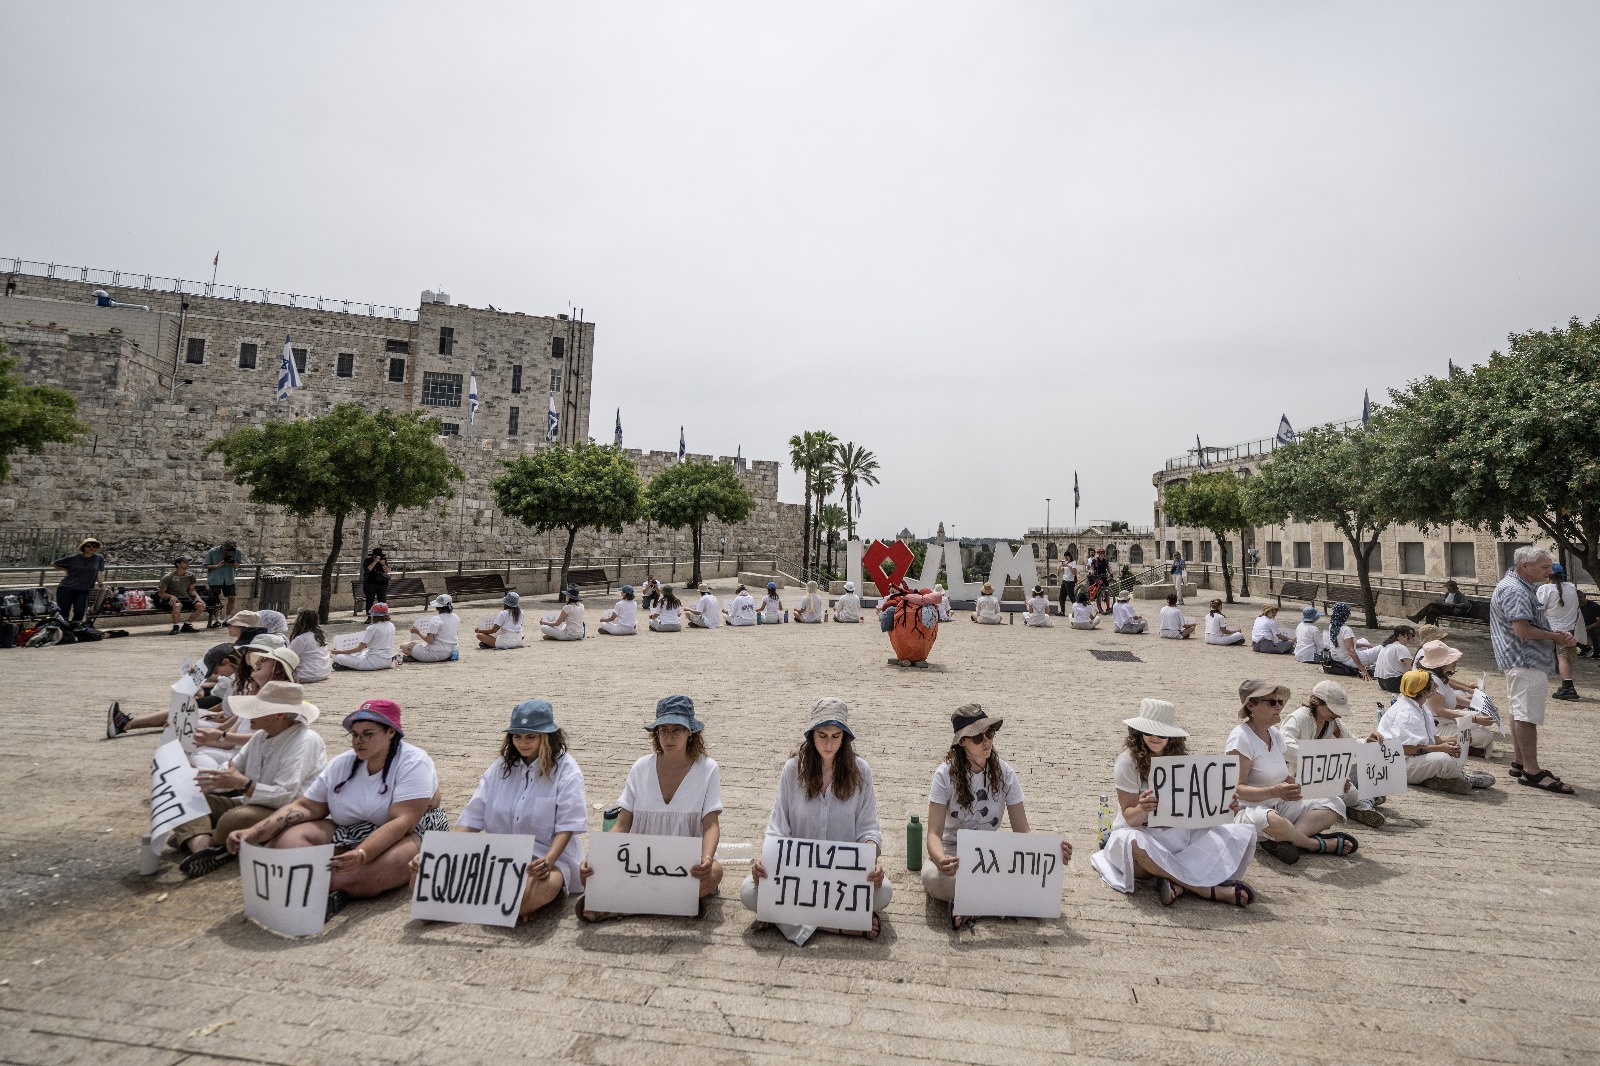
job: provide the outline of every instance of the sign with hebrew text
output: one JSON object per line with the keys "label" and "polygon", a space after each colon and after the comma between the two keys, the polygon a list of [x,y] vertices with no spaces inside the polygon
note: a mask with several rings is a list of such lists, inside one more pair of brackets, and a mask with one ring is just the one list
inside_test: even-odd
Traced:
{"label": "sign with hebrew text", "polygon": [[411,916],[416,919],[515,927],[523,898],[527,866],[537,850],[537,839],[530,835],[430,831],[423,834],[417,871],[411,886]]}
{"label": "sign with hebrew text", "polygon": [[269,931],[283,936],[300,937],[321,934],[325,924],[331,878],[330,863],[335,849],[332,844],[290,848],[272,848],[241,842],[238,855],[243,894],[245,916]]}
{"label": "sign with hebrew text", "polygon": [[1352,739],[1332,739],[1328,740],[1307,740],[1299,742],[1296,779],[1301,788],[1301,799],[1342,798],[1346,789],[1348,780],[1355,771],[1359,742]]}
{"label": "sign with hebrew text", "polygon": [[768,875],[757,888],[757,920],[829,929],[869,931],[872,922],[874,887],[866,880],[875,863],[876,848],[870,843],[810,840],[794,838],[766,838],[761,858]]}
{"label": "sign with hebrew text", "polygon": [[1003,916],[1053,919],[1061,916],[1061,888],[1064,869],[1062,862],[1060,835],[962,830],[957,831],[957,855],[959,860],[952,914],[964,916]]}
{"label": "sign with hebrew text", "polygon": [[703,842],[700,837],[660,836],[612,832],[589,834],[587,861],[592,871],[585,885],[585,909],[592,912],[692,916],[698,913],[700,882],[689,873],[700,860]]}
{"label": "sign with hebrew text", "polygon": [[151,836],[155,840],[180,825],[209,814],[210,807],[197,782],[197,771],[190,763],[179,740],[174,738],[160,744],[154,754],[151,777]]}

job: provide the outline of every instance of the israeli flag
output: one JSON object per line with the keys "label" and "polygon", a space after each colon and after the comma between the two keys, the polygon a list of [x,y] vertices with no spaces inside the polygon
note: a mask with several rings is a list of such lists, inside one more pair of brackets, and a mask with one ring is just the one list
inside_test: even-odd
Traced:
{"label": "israeli flag", "polygon": [[558,435],[559,421],[554,390],[551,390],[550,395],[545,441],[552,442],[557,440]]}
{"label": "israeli flag", "polygon": [[686,447],[683,428],[680,424],[680,442],[678,452],[678,460],[681,464],[686,458]]}
{"label": "israeli flag", "polygon": [[854,491],[855,517],[860,518],[862,511],[862,502],[858,484]]}
{"label": "israeli flag", "polygon": [[616,412],[616,416],[614,438],[614,446],[620,449],[623,443],[623,433],[620,418],[620,406]]}
{"label": "israeli flag", "polygon": [[302,384],[292,350],[290,334],[286,333],[284,347],[278,375],[276,396],[279,401],[287,400],[291,390],[300,388]]}
{"label": "israeli flag", "polygon": [[1364,398],[1361,419],[1364,427],[1368,426],[1370,419],[1370,390],[1364,390]]}
{"label": "israeli flag", "polygon": [[1201,444],[1199,437],[1197,433],[1196,442],[1196,446],[1199,470],[1207,470],[1209,467],[1205,457],[1205,452]]}
{"label": "israeli flag", "polygon": [[1280,422],[1276,436],[1276,443],[1283,445],[1295,442],[1297,438],[1287,417],[1284,413],[1280,418]]}
{"label": "israeli flag", "polygon": [[1074,471],[1074,505],[1075,511],[1080,505],[1081,497],[1080,497],[1078,473]]}
{"label": "israeli flag", "polygon": [[469,376],[469,394],[468,398],[469,408],[469,426],[474,422],[476,412],[479,407],[479,395],[474,371],[470,371]]}

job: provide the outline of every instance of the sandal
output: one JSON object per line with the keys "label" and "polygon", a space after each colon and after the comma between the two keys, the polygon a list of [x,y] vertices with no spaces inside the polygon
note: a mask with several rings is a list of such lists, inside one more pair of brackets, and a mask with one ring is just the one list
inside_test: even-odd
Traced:
{"label": "sandal", "polygon": [[[1217,894],[1217,888],[1231,888],[1233,892],[1232,905],[1243,907],[1250,905],[1255,900],[1255,894],[1252,888],[1245,882],[1238,880],[1224,882],[1209,889],[1210,899],[1214,901],[1220,900]],[[1222,897],[1221,901],[1230,902],[1226,897]]]}
{"label": "sandal", "polygon": [[875,912],[872,916],[871,928],[867,931],[853,930],[839,930],[840,935],[863,938],[870,941],[874,941],[880,937],[880,925],[878,916]]}
{"label": "sandal", "polygon": [[1524,774],[1517,778],[1520,784],[1548,792],[1565,795],[1571,795],[1575,793],[1575,789],[1547,770],[1541,770],[1536,774]]}
{"label": "sandal", "polygon": [[585,909],[585,897],[580,895],[575,902],[575,913],[578,919],[587,924],[593,924],[623,917],[622,913],[612,912],[590,912]]}
{"label": "sandal", "polygon": [[1171,907],[1184,892],[1184,889],[1171,880],[1163,877],[1157,879],[1157,888],[1160,900],[1163,906]]}
{"label": "sandal", "polygon": [[1264,839],[1259,842],[1260,848],[1268,854],[1287,865],[1292,865],[1298,862],[1300,856],[1299,849],[1293,844],[1287,841],[1280,841]]}
{"label": "sandal", "polygon": [[1524,777],[1525,773],[1522,764],[1514,761],[1510,765],[1509,773],[1512,778],[1520,780]]}
{"label": "sandal", "polygon": [[[1338,856],[1346,856],[1354,854],[1359,849],[1359,842],[1351,835],[1341,832],[1318,834],[1313,838],[1318,842],[1318,854],[1332,854]],[[1334,845],[1330,851],[1329,844]]]}
{"label": "sandal", "polygon": [[972,916],[960,916],[952,913],[951,918],[951,928],[958,931],[963,928],[970,927],[974,924],[975,920]]}

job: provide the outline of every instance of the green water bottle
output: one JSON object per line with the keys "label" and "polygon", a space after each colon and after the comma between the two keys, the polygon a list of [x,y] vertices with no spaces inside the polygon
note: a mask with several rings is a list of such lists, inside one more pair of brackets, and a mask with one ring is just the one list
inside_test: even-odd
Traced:
{"label": "green water bottle", "polygon": [[906,833],[907,846],[906,851],[906,862],[908,871],[921,871],[923,859],[923,828],[918,815],[912,814],[908,823]]}
{"label": "green water bottle", "polygon": [[622,810],[621,806],[615,806],[605,810],[603,820],[603,832],[610,832],[618,819]]}

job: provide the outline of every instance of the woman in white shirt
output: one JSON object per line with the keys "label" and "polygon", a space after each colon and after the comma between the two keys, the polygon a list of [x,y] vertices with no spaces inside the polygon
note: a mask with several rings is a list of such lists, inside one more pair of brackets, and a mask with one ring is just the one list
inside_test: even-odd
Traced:
{"label": "woman in white shirt", "polygon": [[1254,825],[1261,848],[1288,865],[1298,861],[1300,850],[1349,856],[1359,848],[1357,840],[1344,832],[1324,832],[1345,818],[1345,805],[1341,799],[1300,799],[1301,788],[1289,774],[1285,743],[1277,726],[1290,689],[1250,678],[1239,686],[1241,723],[1229,734],[1224,753],[1240,757],[1239,784],[1235,790],[1241,805],[1234,821]]}
{"label": "woman in white shirt", "polygon": [[933,587],[934,594],[939,597],[938,610],[939,621],[944,622],[951,620],[952,602],[950,595],[941,583],[936,583]]}
{"label": "woman in white shirt", "polygon": [[666,586],[661,593],[660,606],[650,613],[649,629],[658,632],[680,632],[683,628],[683,605],[676,596],[671,586]]}
{"label": "woman in white shirt", "polygon": [[[1555,564],[1552,568],[1550,581],[1537,588],[1536,597],[1545,610],[1548,630],[1559,632],[1571,632],[1579,645],[1588,643],[1587,630],[1581,614],[1581,602],[1575,585],[1568,579],[1563,565]],[[1561,684],[1549,698],[1567,701],[1580,699],[1573,682],[1571,660],[1577,653],[1575,646],[1557,647],[1557,666]]]}
{"label": "woman in white shirt", "polygon": [[1295,641],[1292,636],[1277,625],[1276,619],[1279,608],[1274,604],[1266,604],[1253,624],[1251,639],[1252,649],[1256,652],[1268,654],[1290,654],[1294,651]]}
{"label": "woman in white shirt", "polygon": [[[724,872],[715,855],[720,836],[720,776],[717,764],[707,755],[703,735],[704,723],[695,716],[693,701],[688,696],[672,695],[657,701],[655,719],[643,726],[651,735],[654,752],[634,762],[617,805],[621,808],[612,831],[645,835],[696,837],[701,840],[701,861],[689,869],[698,882],[702,917],[705,898],[716,893]],[[586,911],[579,900],[578,916],[587,923],[621,916],[614,913]],[[580,866],[580,875],[585,881],[593,872],[586,861]]]}
{"label": "woman in white shirt", "polygon": [[1177,605],[1178,599],[1175,593],[1168,593],[1166,600],[1166,605],[1162,608],[1159,616],[1160,636],[1167,639],[1190,639],[1197,623],[1184,615],[1181,609]]}
{"label": "woman in white shirt", "polygon": [[1464,735],[1468,742],[1470,756],[1488,758],[1498,735],[1492,728],[1494,717],[1486,713],[1473,713],[1469,707],[1477,688],[1456,680],[1457,665],[1462,653],[1439,640],[1433,640],[1423,645],[1415,657],[1415,668],[1428,671],[1432,678],[1431,686],[1417,701],[1432,715],[1435,725],[1443,735],[1453,734]]}
{"label": "woman in white shirt", "polygon": [[699,599],[691,606],[685,608],[689,624],[692,628],[714,629],[721,625],[721,609],[708,584],[702,582],[698,587]]}
{"label": "woman in white shirt", "polygon": [[635,600],[635,590],[631,584],[626,584],[621,587],[621,598],[614,606],[612,610],[601,615],[598,628],[602,635],[637,635],[637,604]]}
{"label": "woman in white shirt", "polygon": [[1379,653],[1379,648],[1359,646],[1353,629],[1345,623],[1351,612],[1351,605],[1340,602],[1334,604],[1330,616],[1328,635],[1330,653],[1333,663],[1339,668],[1335,671],[1349,677],[1358,675],[1364,680],[1371,680],[1370,669],[1375,663]]}
{"label": "woman in white shirt", "polygon": [[[855,754],[847,704],[835,698],[817,700],[799,750],[783,766],[765,838],[792,838],[870,844],[872,849],[872,867],[866,878],[874,887],[872,925],[868,932],[827,928],[822,930],[876,940],[880,930],[878,915],[894,896],[880,861],[882,842],[872,775],[869,764]],[[741,902],[751,911],[757,910],[758,894],[769,874],[758,855],[740,890]],[[813,930],[806,926],[778,925],[785,938],[802,945]],[[755,931],[767,929],[769,923],[756,921]]]}
{"label": "woman in white shirt", "polygon": [[569,587],[565,593],[565,602],[555,615],[546,615],[539,626],[544,639],[560,641],[574,641],[584,639],[586,635],[585,610],[577,587]]}
{"label": "woman in white shirt", "polygon": [[352,749],[334,758],[296,800],[250,829],[235,831],[228,838],[228,850],[237,854],[239,842],[286,848],[333,844],[332,877],[327,914],[330,919],[351,898],[372,897],[406,884],[424,832],[449,830],[449,820],[441,809],[437,773],[430,755],[403,739],[400,705],[388,700],[374,698],[344,718],[342,726],[351,736]]}
{"label": "woman in white shirt", "polygon": [[728,626],[743,627],[757,625],[757,620],[754,599],[742,584],[724,609]]}
{"label": "woman in white shirt", "polygon": [[818,592],[817,582],[813,580],[807,582],[805,594],[796,606],[794,619],[797,623],[818,624],[823,621],[823,601]]}
{"label": "woman in white shirt", "polygon": [[[1338,739],[1349,740],[1354,738],[1344,719],[1350,710],[1347,691],[1336,681],[1325,679],[1314,686],[1306,703],[1287,716],[1279,728],[1285,747],[1285,759],[1290,777],[1297,777],[1300,742],[1305,741]],[[1347,817],[1374,828],[1382,827],[1387,821],[1376,809],[1372,800],[1363,799],[1359,792],[1359,780],[1353,780],[1343,793]],[[1365,739],[1375,741],[1381,738],[1375,732]]]}
{"label": "woman in white shirt", "polygon": [[[1387,743],[1400,746],[1406,757],[1407,783],[1463,794],[1470,792],[1476,782],[1465,777],[1458,736],[1439,737],[1432,715],[1417,700],[1430,689],[1433,679],[1426,670],[1412,670],[1401,676],[1401,693],[1380,718],[1378,730]],[[1494,782],[1490,774],[1476,774],[1486,788]]]}
{"label": "woman in white shirt", "polygon": [[[959,829],[997,831],[1004,816],[1015,833],[1030,832],[1021,785],[1014,770],[996,755],[994,740],[1005,719],[988,716],[978,703],[959,707],[951,716],[954,737],[944,760],[936,770],[931,781],[927,822],[926,848],[928,860],[920,873],[927,896],[953,903],[960,860],[955,853]],[[951,927],[957,929],[971,923],[972,918],[951,913]],[[1072,847],[1064,838],[1061,849],[1063,867],[1071,861]]]}
{"label": "woman in white shirt", "polygon": [[269,609],[261,609],[257,612],[260,620],[260,625],[267,633],[284,638],[286,642],[290,637],[289,628],[287,618],[283,613]]}
{"label": "woman in white shirt", "polygon": [[520,606],[520,595],[514,591],[508,591],[503,598],[503,610],[485,625],[475,628],[475,635],[480,647],[495,650],[505,650],[523,647],[523,616]]}
{"label": "woman in white shirt", "polygon": [[1112,616],[1115,633],[1127,635],[1137,635],[1146,633],[1148,629],[1148,621],[1138,614],[1133,606],[1131,593],[1125,590],[1118,594],[1112,608]]}
{"label": "woman in white shirt", "polygon": [[1225,646],[1243,644],[1245,637],[1240,630],[1227,624],[1225,616],[1221,613],[1222,599],[1213,599],[1210,603],[1210,608],[1206,617],[1206,643]]}
{"label": "woman in white shirt", "polygon": [[1102,616],[1095,609],[1092,603],[1088,592],[1080,592],[1070,611],[1070,627],[1074,629],[1087,630],[1092,630],[1097,628]]}
{"label": "woman in white shirt", "polygon": [[1416,640],[1416,631],[1411,625],[1400,625],[1395,627],[1380,647],[1378,655],[1374,661],[1373,674],[1381,688],[1387,692],[1398,694],[1400,677],[1411,668]]}
{"label": "woman in white shirt", "polygon": [[1049,612],[1050,604],[1044,593],[1042,586],[1036,585],[1026,603],[1026,609],[1023,619],[1025,625],[1033,627],[1052,627],[1053,623]]}
{"label": "woman in white shirt", "polygon": [[[562,895],[581,892],[580,866],[583,846],[572,838],[587,832],[587,809],[583,774],[568,749],[565,734],[556,723],[551,702],[532,698],[515,706],[497,761],[485,770],[454,831],[533,835],[536,847],[526,870],[525,887],[518,914],[521,922]],[[413,879],[420,864],[420,854],[411,863]]]}
{"label": "woman in white shirt", "polygon": [[975,603],[975,609],[971,617],[972,621],[981,624],[999,625],[1003,622],[1000,600],[996,597],[992,584],[986,582],[982,586],[979,597]]}
{"label": "woman in white shirt", "polygon": [[844,586],[845,592],[835,601],[833,617],[833,621],[841,623],[858,623],[862,622],[861,607],[861,602],[853,582],[847,581]]}
{"label": "woman in white shirt", "polygon": [[317,609],[312,608],[302,608],[297,613],[295,622],[288,641],[288,648],[296,653],[299,662],[294,680],[303,685],[322,681],[329,677],[332,671],[332,661],[325,635],[320,627]]}
{"label": "woman in white shirt", "polygon": [[1295,631],[1295,660],[1304,663],[1316,663],[1321,655],[1329,650],[1326,634],[1315,623],[1321,616],[1319,611],[1313,606],[1308,606],[1302,610],[1302,618]]}
{"label": "woman in white shirt", "polygon": [[1114,763],[1113,774],[1118,801],[1118,813],[1104,847],[1091,858],[1091,864],[1109,887],[1126,894],[1134,893],[1137,876],[1155,876],[1161,902],[1169,907],[1184,892],[1245,907],[1256,898],[1252,889],[1240,879],[1254,856],[1256,831],[1250,825],[1232,824],[1199,829],[1145,826],[1158,798],[1149,785],[1151,758],[1185,755],[1188,733],[1175,724],[1175,707],[1168,701],[1147,698],[1142,701],[1139,716],[1123,721],[1128,730],[1123,749]]}
{"label": "woman in white shirt", "polygon": [[332,656],[333,665],[338,668],[361,671],[387,670],[392,667],[395,654],[395,629],[389,618],[389,609],[386,603],[379,602],[371,605],[368,612],[372,620],[356,644]]}
{"label": "woman in white shirt", "polygon": [[400,645],[400,654],[419,662],[442,662],[457,658],[460,618],[453,612],[453,600],[448,594],[442,594],[430,601],[437,614],[418,617],[410,626],[410,633],[416,638]]}
{"label": "woman in white shirt", "polygon": [[789,622],[789,615],[779,596],[775,582],[768,582],[766,595],[762,602],[757,619],[758,624],[768,625],[785,623]]}

